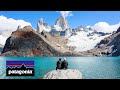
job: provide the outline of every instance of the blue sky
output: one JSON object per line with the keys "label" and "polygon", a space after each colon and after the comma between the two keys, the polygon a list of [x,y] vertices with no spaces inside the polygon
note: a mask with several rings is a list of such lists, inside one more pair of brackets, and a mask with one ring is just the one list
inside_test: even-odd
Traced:
{"label": "blue sky", "polygon": [[[86,26],[88,25],[92,26],[97,23],[100,22],[106,22],[110,24],[110,25],[119,23],[120,21],[120,11],[72,11],[73,16],[69,16],[65,18],[68,20],[70,27],[75,28],[80,25]],[[0,11],[0,15],[2,15],[8,18],[12,18],[18,20],[16,19],[21,19],[31,23],[34,28],[36,28],[38,22],[40,18],[43,18],[44,22],[48,23],[49,26],[50,24],[50,26],[55,24],[56,19],[61,15],[60,12],[52,11]]]}

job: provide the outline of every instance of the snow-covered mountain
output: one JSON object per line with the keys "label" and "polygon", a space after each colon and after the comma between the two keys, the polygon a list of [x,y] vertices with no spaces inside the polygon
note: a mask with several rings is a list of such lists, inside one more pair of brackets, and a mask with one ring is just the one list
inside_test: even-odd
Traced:
{"label": "snow-covered mountain", "polygon": [[47,32],[50,32],[51,35],[56,36],[64,36],[69,39],[68,40],[67,46],[72,46],[76,47],[75,52],[84,51],[86,51],[94,48],[97,44],[98,43],[103,39],[108,36],[112,34],[111,33],[97,32],[98,31],[94,29],[90,26],[86,26],[86,27],[81,25],[76,28],[72,29],[70,27],[66,18],[62,16],[61,16],[56,20],[55,25],[52,25],[51,27],[44,23],[43,19],[41,18],[38,23],[37,26],[37,32],[39,33],[43,31],[43,30]]}
{"label": "snow-covered mountain", "polygon": [[[49,33],[56,36],[65,36],[68,40],[67,46],[71,46],[76,47],[74,51],[77,52],[82,51],[86,51],[94,48],[100,41],[106,37],[107,37],[113,33],[109,33],[99,32],[91,27],[92,26],[87,26],[85,27],[81,25],[73,29],[71,29],[66,18],[62,16],[61,16],[56,20],[55,25],[49,26],[48,24],[44,22],[42,18],[41,18],[37,24],[37,28],[36,32],[41,33],[43,30],[47,32],[51,32]],[[0,32],[0,46],[4,46],[6,39],[11,35],[12,31],[6,31],[8,30]],[[18,29],[22,27],[20,26],[18,26]]]}
{"label": "snow-covered mountain", "polygon": [[73,51],[79,52],[82,51],[86,51],[94,48],[97,44],[98,43],[103,39],[106,37],[107,37],[112,34],[108,33],[98,32],[97,31],[93,29],[89,26],[88,28],[88,26],[86,27],[80,26],[72,32],[76,33],[75,34],[68,38],[68,44],[66,45],[71,46],[73,46],[77,48]]}
{"label": "snow-covered mountain", "polygon": [[64,36],[69,37],[72,33],[72,29],[70,27],[66,18],[62,16],[61,16],[56,20],[55,25],[54,24],[51,28],[50,34],[51,32],[51,34],[57,36],[55,35],[60,36]]}
{"label": "snow-covered mountain", "polygon": [[69,24],[68,23],[68,22],[65,17],[61,16],[56,20],[55,26],[56,25],[62,28],[62,30],[64,30],[70,28]]}
{"label": "snow-covered mountain", "polygon": [[50,32],[51,28],[50,25],[49,27],[47,23],[44,23],[43,19],[41,18],[38,23],[37,26],[37,32],[40,33],[44,30],[44,31],[49,32]]}
{"label": "snow-covered mountain", "polygon": [[65,31],[65,35],[66,37],[70,37],[72,34],[72,29],[71,28],[67,28]]}

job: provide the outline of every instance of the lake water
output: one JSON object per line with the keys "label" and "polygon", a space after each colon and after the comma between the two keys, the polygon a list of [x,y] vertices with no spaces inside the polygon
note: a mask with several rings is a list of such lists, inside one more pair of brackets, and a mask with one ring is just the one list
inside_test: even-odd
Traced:
{"label": "lake water", "polygon": [[[52,70],[55,70],[56,67],[56,63],[59,58],[61,58],[63,60],[64,57],[0,57],[0,79],[40,79],[47,73]],[[78,69],[82,74],[83,75],[83,79],[120,79],[120,57],[66,57],[69,64],[69,68],[72,69]],[[35,62],[35,75],[33,76],[6,76],[6,60],[34,60]]]}

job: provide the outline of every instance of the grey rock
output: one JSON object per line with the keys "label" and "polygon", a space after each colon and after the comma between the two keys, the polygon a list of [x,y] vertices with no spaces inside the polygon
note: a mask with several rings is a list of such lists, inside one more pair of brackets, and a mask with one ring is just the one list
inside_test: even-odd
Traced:
{"label": "grey rock", "polygon": [[82,74],[79,70],[73,69],[68,69],[66,70],[53,70],[47,73],[43,78],[44,79],[82,79]]}
{"label": "grey rock", "polygon": [[116,33],[120,32],[120,27],[119,27],[116,32]]}

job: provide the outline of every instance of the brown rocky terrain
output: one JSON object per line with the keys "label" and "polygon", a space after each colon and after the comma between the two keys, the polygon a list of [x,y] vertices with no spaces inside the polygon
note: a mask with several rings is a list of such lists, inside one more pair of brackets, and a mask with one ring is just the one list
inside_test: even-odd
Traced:
{"label": "brown rocky terrain", "polygon": [[11,36],[6,40],[6,43],[2,51],[2,56],[58,56],[71,55],[71,52],[67,46],[64,45],[67,43],[67,39],[63,37],[63,38],[58,37],[54,37],[50,35],[50,34],[46,32],[43,32],[40,34],[34,31],[33,28],[29,26],[25,26],[24,28],[16,30],[17,31],[12,32]]}
{"label": "brown rocky terrain", "polygon": [[50,33],[43,31],[41,33],[37,33],[33,28],[29,26],[25,26],[25,27],[21,29],[17,29],[16,31],[12,32],[11,36],[6,40],[6,43],[2,51],[1,56],[119,56],[120,54],[120,28],[114,33],[108,37],[104,38],[106,39],[101,40],[101,42],[97,44],[95,48],[87,51],[81,52],[78,53],[74,52],[75,47],[69,47],[66,45],[68,41],[66,37],[58,36],[52,36]]}
{"label": "brown rocky terrain", "polygon": [[48,33],[45,32],[45,34],[47,37],[45,40],[44,37],[42,37],[44,40],[52,46],[54,47],[59,51],[63,53],[67,52],[71,52],[71,54],[74,49],[74,47],[68,47],[66,44],[68,43],[68,39],[65,37],[57,36],[53,36]]}
{"label": "brown rocky terrain", "polygon": [[6,40],[6,43],[4,47],[1,55],[4,56],[55,56],[63,54],[61,53],[51,46],[44,41],[42,36],[35,32],[32,28],[33,27],[27,26],[22,29],[19,29],[13,32],[10,37]]}

